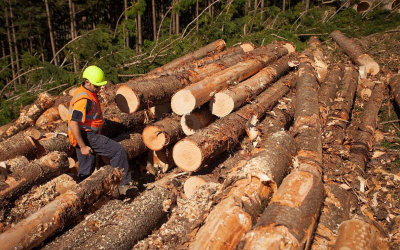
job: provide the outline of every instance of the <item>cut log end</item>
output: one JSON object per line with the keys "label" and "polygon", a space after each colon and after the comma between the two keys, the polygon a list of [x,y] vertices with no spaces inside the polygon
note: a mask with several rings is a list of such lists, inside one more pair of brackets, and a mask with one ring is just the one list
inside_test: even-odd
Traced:
{"label": "cut log end", "polygon": [[184,184],[184,192],[186,196],[186,198],[190,198],[201,186],[207,183],[207,181],[202,178],[197,176],[194,176],[187,179]]}
{"label": "cut log end", "polygon": [[30,128],[26,130],[25,134],[30,137],[36,140],[39,140],[41,137],[42,136],[40,131],[34,128]]}
{"label": "cut log end", "polygon": [[286,43],[282,46],[285,47],[288,51],[288,53],[291,53],[296,51],[296,49],[294,45],[290,43]]}
{"label": "cut log end", "polygon": [[60,116],[63,121],[67,121],[68,120],[68,116],[69,112],[67,107],[63,104],[60,104],[58,107],[58,109]]}
{"label": "cut log end", "polygon": [[182,140],[177,143],[176,144],[173,149],[173,158],[175,163],[181,170],[186,171],[195,171],[200,168],[201,165],[203,160],[202,153],[199,147],[194,143],[188,140]]}
{"label": "cut log end", "polygon": [[150,149],[156,151],[163,149],[164,146],[168,143],[168,139],[166,134],[162,132],[158,126],[155,126],[149,125],[143,130],[142,137],[143,135],[143,140],[146,146]]}
{"label": "cut log end", "polygon": [[212,101],[210,103],[210,107],[212,114],[213,114],[219,117],[223,117],[231,113],[234,109],[234,100],[228,94],[224,93],[216,93]]}
{"label": "cut log end", "polygon": [[245,53],[253,50],[254,48],[255,47],[251,44],[249,43],[245,43],[239,46],[242,48]]}
{"label": "cut log end", "polygon": [[115,100],[117,104],[118,107],[122,112],[131,114],[138,110],[140,103],[139,99],[134,91],[129,87],[125,85],[121,85],[116,92]]}
{"label": "cut log end", "polygon": [[192,134],[196,133],[197,130],[201,129],[201,123],[199,119],[196,115],[192,114],[188,115],[185,115],[181,117],[181,124],[183,132],[187,135],[192,135]]}
{"label": "cut log end", "polygon": [[179,115],[185,115],[190,113],[195,107],[196,103],[196,99],[191,92],[192,91],[186,90],[181,90],[174,95],[171,100],[171,107],[174,113],[178,114]]}
{"label": "cut log end", "polygon": [[165,114],[169,113],[171,110],[171,106],[170,102],[168,102],[163,104],[151,107],[149,110],[153,115],[157,119],[159,120],[163,118]]}
{"label": "cut log end", "polygon": [[374,75],[378,74],[380,70],[380,66],[379,65],[372,57],[367,54],[362,54],[364,55],[359,56],[356,61],[357,64],[365,66],[366,73],[368,73]]}

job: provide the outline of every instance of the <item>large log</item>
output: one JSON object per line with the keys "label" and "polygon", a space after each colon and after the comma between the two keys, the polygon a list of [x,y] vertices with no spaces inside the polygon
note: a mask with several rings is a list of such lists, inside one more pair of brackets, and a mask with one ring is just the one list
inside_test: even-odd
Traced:
{"label": "large log", "polygon": [[16,171],[29,164],[29,163],[28,159],[24,156],[19,156],[14,158],[0,163],[0,166],[2,166],[7,169],[11,173]]}
{"label": "large log", "polygon": [[330,35],[330,37],[334,39],[335,41],[357,65],[366,67],[366,72],[375,75],[379,73],[380,67],[378,63],[370,56],[362,50],[360,46],[359,46],[353,41],[349,39],[339,31],[335,29]]}
{"label": "large log", "polygon": [[327,125],[325,129],[325,135],[327,142],[336,145],[341,145],[344,139],[344,131],[347,126],[347,122],[349,119],[351,114],[350,114],[354,101],[354,97],[357,89],[358,79],[358,73],[351,64],[345,68],[345,72],[339,89],[333,104],[330,109],[327,119]]}
{"label": "large log", "polygon": [[217,53],[225,49],[226,45],[225,40],[224,42],[221,38],[209,44],[183,56],[172,61],[154,70],[149,72],[150,74],[153,73],[162,72],[169,69],[176,68],[180,66],[202,58],[210,54],[211,53]]}
{"label": "large log", "polygon": [[[153,186],[149,188],[133,201],[131,203],[127,202],[111,201],[105,205],[86,220],[82,222],[61,236],[43,249],[123,249],[129,250],[140,240],[149,234],[165,217],[170,209],[175,205],[176,201],[175,187],[169,183],[167,184],[160,184],[156,182]],[[109,206],[113,206],[112,210]]]}
{"label": "large log", "polygon": [[16,224],[34,213],[52,201],[58,196],[66,192],[76,185],[76,182],[69,175],[63,174],[46,183],[35,188],[18,198],[15,202],[13,208],[9,212],[4,223],[3,231],[0,227],[0,232],[4,232],[7,228],[7,227],[11,227],[12,224]]}
{"label": "large log", "polygon": [[281,58],[276,62],[265,68],[250,78],[242,82],[237,85],[227,89],[219,92],[215,94],[210,102],[210,108],[213,114],[219,117],[223,117],[227,115],[236,109],[240,107],[266,89],[268,85],[275,81],[289,70],[289,56],[284,56],[286,57]]}
{"label": "large log", "polygon": [[216,183],[208,183],[199,188],[199,189],[190,199],[182,200],[180,205],[173,209],[172,214],[168,221],[162,225],[160,229],[145,239],[137,243],[132,249],[142,250],[143,249],[178,249],[181,245],[189,240],[192,232],[196,230],[203,223],[204,219],[208,214],[218,193],[220,185]]}
{"label": "large log", "polygon": [[156,151],[160,150],[177,141],[183,137],[184,135],[180,121],[180,117],[174,116],[164,118],[164,119],[155,123],[148,125],[145,127],[142,134],[145,145],[150,149]]}
{"label": "large log", "polygon": [[38,245],[48,237],[61,230],[66,226],[72,224],[83,209],[94,202],[102,195],[106,193],[111,189],[115,189],[121,180],[121,174],[119,170],[108,165],[93,174],[85,180],[68,191],[61,195],[44,207],[12,228],[0,235],[0,244],[3,249],[30,249]]}
{"label": "large log", "polygon": [[8,203],[14,200],[28,190],[34,185],[40,184],[54,177],[59,175],[65,171],[69,168],[69,163],[67,155],[64,153],[57,152],[53,152],[37,160],[32,161],[30,164],[15,171],[7,177],[7,179],[2,187],[0,187],[0,205],[3,206]]}
{"label": "large log", "polygon": [[327,117],[333,102],[336,96],[336,92],[338,91],[339,85],[343,77],[344,71],[344,65],[340,64],[336,64],[329,67],[327,76],[321,85],[318,92],[318,98],[320,113],[321,121],[322,125],[326,124]]}
{"label": "large log", "polygon": [[318,85],[313,66],[312,56],[309,51],[305,51],[301,56],[296,87],[295,121],[293,127],[294,136],[299,149],[297,156],[300,165],[300,169],[306,171],[310,171],[317,175],[321,176],[322,152],[322,147],[321,128],[319,115],[318,96]]}
{"label": "large log", "polygon": [[[126,152],[129,160],[131,160],[137,156],[143,153],[147,150],[146,146],[143,141],[142,135],[139,133],[131,133],[133,134],[129,134],[129,138],[120,141],[118,142],[122,145]],[[108,165],[110,164],[110,160],[108,157],[102,156],[101,157],[102,161],[106,164]],[[124,137],[126,136],[125,134]]]}
{"label": "large log", "polygon": [[188,114],[196,108],[209,101],[215,93],[227,88],[231,85],[236,84],[253,75],[260,71],[264,66],[269,64],[281,57],[288,54],[288,50],[282,46],[273,52],[267,53],[256,58],[243,61],[233,66],[189,86],[188,86],[174,94],[171,100],[171,107],[174,112],[180,115]]}
{"label": "large log", "polygon": [[4,141],[0,142],[0,161],[3,161],[14,158],[18,156],[26,156],[29,158],[34,155],[36,151],[36,147],[34,142],[30,136],[26,134],[26,131],[21,131],[14,135]]}
{"label": "large log", "polygon": [[315,36],[311,36],[308,42],[308,43],[314,57],[314,62],[315,62],[314,66],[317,73],[317,77],[319,82],[323,82],[326,76],[328,67],[324,57],[320,40]]}
{"label": "large log", "polygon": [[296,147],[293,139],[286,131],[278,131],[267,136],[261,143],[260,151],[254,155],[250,161],[240,170],[232,175],[229,176],[223,186],[227,186],[233,183],[233,188],[224,200],[215,206],[203,225],[198,232],[188,249],[234,249],[244,234],[250,230],[257,217],[262,213],[272,193],[276,191],[288,169],[291,164],[291,158],[296,154]]}
{"label": "large log", "polygon": [[14,125],[9,127],[4,133],[0,135],[0,141],[3,141],[8,138],[29,127],[34,125],[36,121],[44,111],[51,107],[54,103],[54,99],[49,93],[43,93],[39,95],[37,100],[33,104],[26,107],[21,110],[19,118],[16,120]]}
{"label": "large log", "polygon": [[61,119],[58,109],[58,107],[52,107],[48,109],[36,120],[35,126],[40,127],[44,127],[50,123],[51,123],[59,119]]}
{"label": "large log", "polygon": [[173,150],[173,157],[177,166],[184,171],[195,171],[211,160],[237,143],[239,138],[244,134],[246,126],[246,122],[255,116],[259,119],[278,102],[279,99],[286,94],[295,83],[295,78],[291,75],[281,79],[257,97],[254,102],[243,107],[237,111],[217,121],[193,135],[190,136],[176,143]]}
{"label": "large log", "polygon": [[200,109],[192,111],[191,114],[182,116],[181,119],[180,123],[183,131],[185,135],[191,135],[195,133],[201,129],[204,128],[210,124],[215,121],[216,117],[212,114],[210,110],[206,109]]}
{"label": "large log", "polygon": [[285,249],[308,249],[308,245],[311,243],[312,233],[318,219],[319,214],[324,195],[323,185],[320,177],[308,172],[296,170],[285,178],[258,222],[251,231],[247,233],[240,244],[240,249],[281,249],[281,246],[285,246]]}
{"label": "large log", "polygon": [[244,60],[256,57],[277,49],[281,51],[283,50],[287,51],[288,50],[282,47],[286,45],[272,43],[263,48],[259,48],[243,54],[238,54],[224,58],[206,66],[190,70],[187,70],[180,73],[168,76],[163,76],[156,79],[131,82],[127,82],[119,87],[116,93],[116,102],[121,110],[126,113],[133,113],[133,112],[170,101],[172,96],[178,91],[189,85],[197,82],[222,70],[232,66]]}
{"label": "large log", "polygon": [[372,250],[377,249],[376,244],[377,236],[375,231],[372,226],[365,222],[360,220],[353,219],[344,222],[340,226],[338,230],[338,235],[336,243],[333,249],[336,250],[355,249]]}
{"label": "large log", "polygon": [[348,136],[350,140],[350,159],[353,163],[357,165],[362,172],[364,172],[368,158],[368,154],[372,147],[372,143],[377,121],[378,114],[383,100],[383,92],[386,87],[382,84],[377,84],[374,88],[371,97],[366,105],[360,118],[360,122],[353,123],[348,132]]}
{"label": "large log", "polygon": [[48,137],[41,139],[36,143],[37,151],[37,155],[40,157],[50,152],[52,152],[57,151],[66,153],[69,157],[73,155],[75,151],[67,135],[63,134],[53,133],[55,134],[50,134]]}

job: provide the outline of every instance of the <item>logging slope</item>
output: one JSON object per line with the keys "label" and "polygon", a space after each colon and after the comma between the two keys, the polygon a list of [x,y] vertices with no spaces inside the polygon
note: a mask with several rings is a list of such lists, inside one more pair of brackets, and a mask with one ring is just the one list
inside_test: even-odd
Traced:
{"label": "logging slope", "polygon": [[102,133],[121,143],[127,152],[137,192],[125,197],[118,197],[117,185],[121,180],[121,172],[109,166],[111,160],[97,155],[95,174],[83,181],[76,178],[78,161],[66,135],[66,107],[71,96],[57,97],[43,93],[34,104],[23,108],[18,119],[0,128],[0,244],[2,249],[314,249],[400,249],[400,31],[392,31],[351,40],[339,31],[333,32],[328,40],[320,42],[316,37],[310,37],[306,50],[297,53],[293,44],[278,40],[261,48],[246,42],[227,49],[224,40],[218,40],[143,76],[118,85],[104,87],[99,94],[106,123]]}

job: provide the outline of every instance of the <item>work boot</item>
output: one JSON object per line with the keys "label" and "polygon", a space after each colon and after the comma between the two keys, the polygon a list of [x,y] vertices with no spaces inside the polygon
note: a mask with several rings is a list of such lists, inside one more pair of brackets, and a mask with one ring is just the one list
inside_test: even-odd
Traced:
{"label": "work boot", "polygon": [[136,186],[130,185],[120,185],[119,187],[118,185],[119,195],[120,193],[120,198],[123,197],[132,197],[138,192],[138,188]]}

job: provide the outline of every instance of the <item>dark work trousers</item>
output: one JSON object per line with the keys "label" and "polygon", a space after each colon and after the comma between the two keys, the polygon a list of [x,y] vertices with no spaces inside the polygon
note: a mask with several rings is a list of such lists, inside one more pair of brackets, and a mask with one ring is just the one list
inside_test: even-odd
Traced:
{"label": "dark work trousers", "polygon": [[79,162],[78,169],[78,177],[82,179],[82,180],[90,176],[94,172],[95,166],[95,160],[96,158],[94,154],[98,154],[110,158],[110,165],[114,167],[124,171],[123,177],[120,185],[124,185],[128,184],[132,180],[131,173],[129,170],[128,158],[125,150],[122,145],[116,142],[105,136],[92,132],[81,131],[82,138],[87,146],[89,146],[93,151],[95,153],[88,156],[82,154],[78,145],[76,148],[77,157]]}

